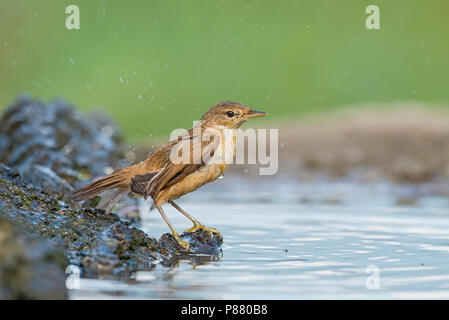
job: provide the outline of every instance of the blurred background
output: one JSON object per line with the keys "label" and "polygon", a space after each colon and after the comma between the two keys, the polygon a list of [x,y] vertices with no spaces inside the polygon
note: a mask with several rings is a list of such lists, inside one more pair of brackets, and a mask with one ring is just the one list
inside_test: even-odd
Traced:
{"label": "blurred background", "polygon": [[[449,103],[449,2],[443,0],[391,1],[369,1],[353,0],[337,1],[315,0],[274,2],[270,1],[132,1],[120,2],[104,1],[0,0],[0,108],[5,108],[24,90],[46,100],[61,96],[83,110],[101,110],[115,118],[129,141],[140,141],[151,136],[165,136],[175,128],[188,128],[207,108],[222,100],[234,100],[270,113],[270,119],[283,119],[324,112],[349,106],[356,112],[359,104],[369,102],[382,109],[386,102],[413,101],[443,105]],[[374,3],[380,7],[380,30],[368,30],[365,26],[365,7]],[[72,3],[80,7],[80,30],[67,30],[65,8]]]}
{"label": "blurred background", "polygon": [[[13,104],[0,121],[0,184],[7,182],[1,162],[13,168],[32,185],[72,199],[72,189],[127,163],[139,161],[166,139],[174,128],[190,128],[210,106],[224,100],[233,100],[270,114],[267,118],[250,120],[244,127],[279,128],[279,171],[273,176],[259,176],[259,165],[232,165],[223,178],[181,198],[179,204],[200,221],[221,231],[224,236],[223,254],[184,261],[169,271],[160,265],[147,273],[138,273],[128,282],[82,278],[82,290],[70,290],[69,298],[179,298],[183,299],[400,298],[449,298],[449,1],[445,0],[326,0],[268,0],[108,1],[0,0],[0,113]],[[43,218],[45,236],[49,227],[59,226],[61,212],[59,205],[43,214],[32,196],[28,202],[2,187],[0,194],[0,210],[21,218],[27,214],[34,225],[36,215]],[[148,213],[151,203],[127,198],[114,211],[137,225],[147,234],[156,238],[169,230],[157,214]],[[66,30],[66,6],[77,5],[80,10],[80,30]],[[380,30],[368,30],[365,25],[367,5],[380,7]],[[125,237],[112,235],[113,241],[109,241],[102,236],[85,242],[94,244],[92,256],[99,255],[101,264],[109,255],[98,249],[97,240],[108,245]],[[372,264],[381,271],[380,290],[371,290],[365,283]],[[164,207],[179,232],[191,224],[169,206]],[[107,118],[113,118],[124,135],[124,140]],[[26,96],[16,99],[24,91],[43,103]],[[69,101],[80,113],[65,105]],[[60,97],[60,102],[46,103]]]}

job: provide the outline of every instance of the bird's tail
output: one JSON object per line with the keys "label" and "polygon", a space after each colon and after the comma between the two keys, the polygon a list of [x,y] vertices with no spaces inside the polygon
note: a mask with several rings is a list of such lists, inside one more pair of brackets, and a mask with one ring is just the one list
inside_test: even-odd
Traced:
{"label": "bird's tail", "polygon": [[129,189],[131,182],[132,178],[136,172],[136,166],[130,166],[117,170],[105,177],[97,180],[77,190],[73,194],[73,199],[76,201],[80,201],[92,198],[108,190],[119,188],[123,190]]}

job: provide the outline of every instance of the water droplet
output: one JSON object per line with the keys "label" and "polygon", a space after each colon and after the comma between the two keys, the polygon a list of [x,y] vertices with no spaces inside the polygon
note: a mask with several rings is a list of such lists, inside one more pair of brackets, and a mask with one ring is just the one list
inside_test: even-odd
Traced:
{"label": "water droplet", "polygon": [[108,125],[105,126],[101,128],[101,132],[105,135],[109,137],[112,136],[114,130],[112,126]]}
{"label": "water droplet", "polygon": [[73,146],[72,144],[68,144],[63,147],[63,150],[66,154],[70,154],[73,150]]}
{"label": "water droplet", "polygon": [[135,161],[137,157],[135,152],[131,150],[130,150],[125,153],[125,157],[128,162],[133,162]]}
{"label": "water droplet", "polygon": [[107,174],[108,175],[112,173],[114,170],[112,167],[105,167],[104,171],[106,175]]}

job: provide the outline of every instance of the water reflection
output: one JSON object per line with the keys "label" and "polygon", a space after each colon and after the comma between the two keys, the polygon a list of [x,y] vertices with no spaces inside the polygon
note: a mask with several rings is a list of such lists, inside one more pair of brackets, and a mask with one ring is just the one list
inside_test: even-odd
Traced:
{"label": "water reflection", "polygon": [[[215,255],[184,255],[166,266],[159,264],[152,271],[135,273],[129,281],[115,281],[82,279],[81,290],[71,292],[71,298],[107,298],[240,299],[355,298],[449,298],[449,209],[429,205],[444,201],[423,201],[426,205],[407,207],[396,207],[393,192],[379,191],[380,186],[375,186],[376,193],[367,185],[347,185],[347,190],[353,195],[337,190],[344,200],[340,204],[304,203],[281,197],[269,197],[277,201],[260,204],[240,202],[237,196],[235,203],[229,203],[225,187],[219,192],[209,188],[200,198],[189,197],[184,200],[184,206],[203,223],[219,229],[224,237],[222,253]],[[142,221],[142,228],[151,235],[158,236],[168,230],[156,214],[145,214]],[[375,266],[379,271],[379,288],[374,290],[367,289],[366,280],[370,274],[368,266]],[[191,226],[182,216],[167,208],[167,214],[177,229],[182,230]],[[238,196],[246,197],[244,184]],[[288,190],[303,190],[300,185]],[[367,200],[360,204],[360,198]],[[276,185],[271,188],[276,193]],[[329,187],[322,193],[329,192]]]}
{"label": "water reflection", "polygon": [[169,259],[164,261],[163,266],[167,267],[171,270],[176,268],[183,264],[191,265],[193,269],[197,266],[205,265],[212,262],[216,262],[220,260],[222,253],[221,248],[218,252],[210,254],[194,253],[184,253],[174,256]]}

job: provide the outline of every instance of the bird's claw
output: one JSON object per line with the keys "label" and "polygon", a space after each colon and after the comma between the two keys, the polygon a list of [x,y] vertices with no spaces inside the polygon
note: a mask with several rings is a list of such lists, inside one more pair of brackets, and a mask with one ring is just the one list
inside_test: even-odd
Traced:
{"label": "bird's claw", "polygon": [[187,250],[191,249],[190,248],[190,243],[186,241],[180,239],[179,235],[177,234],[175,234],[173,235],[178,244],[184,249]]}
{"label": "bird's claw", "polygon": [[185,231],[185,233],[189,233],[194,232],[198,230],[203,230],[207,232],[212,236],[214,234],[215,234],[220,237],[222,237],[221,233],[216,229],[214,228],[210,228],[205,226],[201,224],[195,224],[193,227]]}
{"label": "bird's claw", "polygon": [[190,243],[186,241],[180,240],[178,240],[178,243],[183,249],[188,250],[190,249]]}

